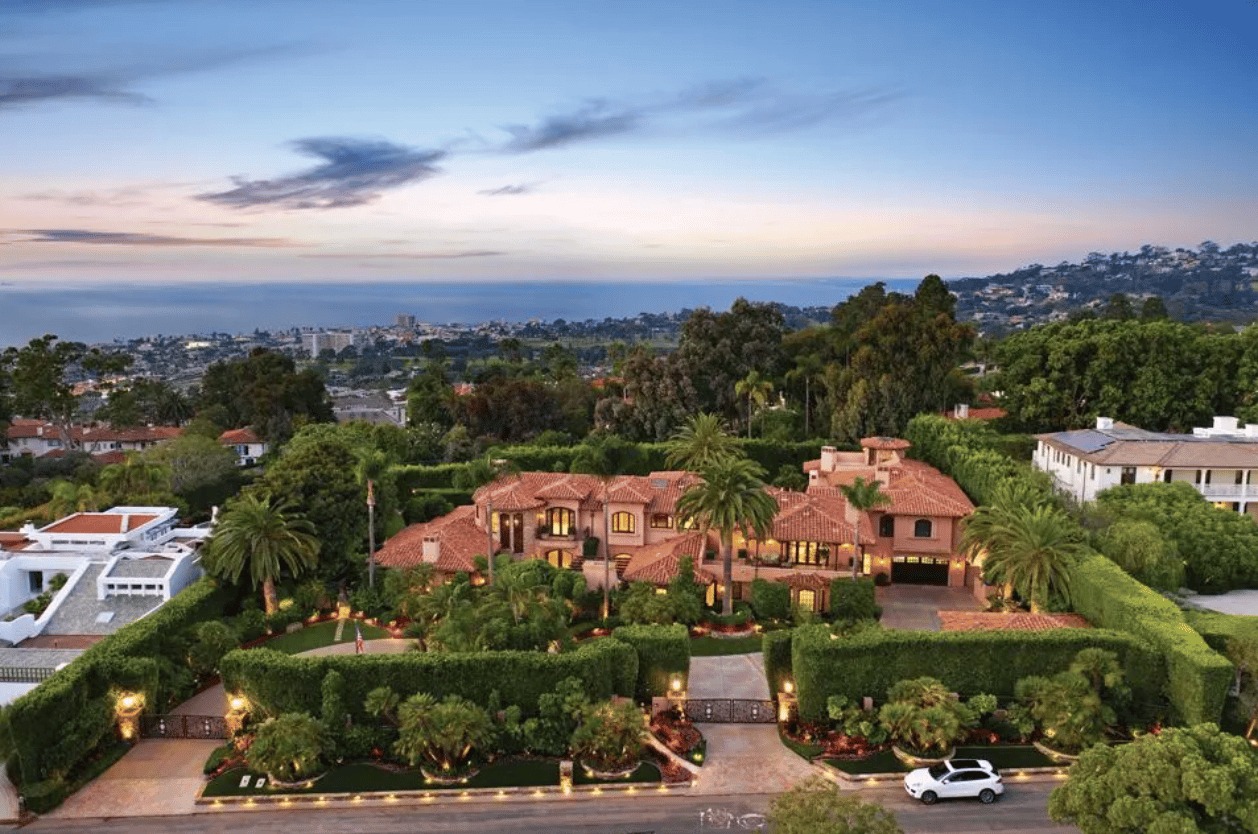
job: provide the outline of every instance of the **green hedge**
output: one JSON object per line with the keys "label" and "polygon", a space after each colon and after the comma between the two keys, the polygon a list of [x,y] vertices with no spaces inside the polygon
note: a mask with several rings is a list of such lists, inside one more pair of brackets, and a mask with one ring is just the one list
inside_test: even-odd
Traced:
{"label": "green hedge", "polygon": [[431,465],[407,465],[395,467],[392,471],[395,476],[395,481],[399,496],[404,498],[415,490],[440,489],[452,489],[455,475],[467,468],[467,464],[461,463]]}
{"label": "green hedge", "polygon": [[765,673],[771,695],[776,698],[776,693],[780,691],[784,680],[793,679],[792,658],[792,640],[793,630],[767,631],[763,636],[762,647]]}
{"label": "green hedge", "polygon": [[191,626],[205,620],[222,619],[228,596],[210,579],[200,579],[162,606],[159,610],[103,639],[33,690],[14,701],[6,711],[7,730],[11,737],[18,779],[24,782],[70,778],[114,732],[112,690],[142,691],[149,712],[160,712],[189,694],[193,683],[186,661]]}
{"label": "green hedge", "polygon": [[660,625],[646,624],[622,626],[613,631],[612,637],[634,648],[638,659],[634,695],[641,702],[648,702],[652,697],[667,695],[674,676],[681,676],[685,688],[690,666],[690,643],[688,629],[682,624]]}
{"label": "green hedge", "polygon": [[1117,652],[1138,705],[1157,703],[1165,685],[1167,670],[1158,653],[1145,643],[1126,633],[1097,629],[1060,629],[1044,632],[1005,631],[931,632],[874,629],[844,639],[832,639],[830,629],[822,624],[795,629],[791,645],[791,663],[797,688],[800,719],[815,722],[826,719],[828,697],[840,694],[856,701],[865,696],[884,700],[889,687],[901,680],[931,675],[964,697],[985,692],[1008,698],[1013,695],[1017,681],[1027,676],[1051,674],[1066,669],[1079,650],[1095,647]]}
{"label": "green hedge", "polygon": [[631,645],[604,638],[582,645],[578,650],[558,654],[502,651],[466,653],[429,653],[293,656],[266,649],[238,650],[225,655],[220,667],[226,691],[244,694],[260,713],[269,717],[293,711],[316,715],[322,711],[322,684],[327,673],[336,669],[344,679],[344,704],[356,721],[366,719],[362,705],[370,690],[387,685],[404,698],[423,691],[440,699],[453,694],[487,707],[491,692],[498,690],[502,707],[517,705],[527,714],[536,713],[539,695],[552,692],[560,681],[572,676],[582,681],[586,692],[593,700],[604,700],[616,695],[632,696],[637,675],[637,656]]}
{"label": "green hedge", "polygon": [[1165,654],[1168,677],[1167,695],[1173,708],[1173,720],[1189,724],[1220,721],[1226,696],[1234,675],[1233,665],[1209,646],[1188,624],[1176,605],[1131,577],[1112,561],[1098,554],[1092,554],[1079,563],[1072,586],[1073,608],[1096,626],[1124,631],[1147,641]]}
{"label": "green hedge", "polygon": [[1245,638],[1258,640],[1258,616],[1251,616],[1228,614],[1220,612],[1190,611],[1183,612],[1183,616],[1190,625],[1205,641],[1214,650],[1221,653],[1226,653],[1229,641],[1235,638]]}
{"label": "green hedge", "polygon": [[790,587],[783,583],[772,582],[762,579],[755,579],[752,584],[751,597],[751,606],[757,618],[763,620],[784,620],[790,617],[791,610]]}
{"label": "green hedge", "polygon": [[830,586],[829,612],[834,619],[851,621],[868,620],[875,620],[880,618],[882,610],[876,603],[875,581],[868,578],[859,578],[854,581],[848,578],[839,577],[832,580]]}

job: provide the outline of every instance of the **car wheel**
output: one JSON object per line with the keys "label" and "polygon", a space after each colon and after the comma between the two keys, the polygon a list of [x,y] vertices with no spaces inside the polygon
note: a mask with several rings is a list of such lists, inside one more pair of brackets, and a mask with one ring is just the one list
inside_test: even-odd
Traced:
{"label": "car wheel", "polygon": [[923,804],[929,805],[934,804],[937,800],[937,794],[933,791],[927,790],[921,795],[920,800]]}
{"label": "car wheel", "polygon": [[980,793],[978,797],[981,802],[985,804],[990,804],[994,802],[996,798],[996,795],[992,789],[983,789]]}

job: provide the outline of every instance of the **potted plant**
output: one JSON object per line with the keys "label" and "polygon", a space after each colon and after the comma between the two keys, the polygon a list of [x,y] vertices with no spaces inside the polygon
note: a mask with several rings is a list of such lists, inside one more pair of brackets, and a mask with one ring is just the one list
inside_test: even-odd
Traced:
{"label": "potted plant", "polygon": [[963,740],[968,731],[975,723],[974,711],[964,704],[937,679],[924,677],[899,682],[889,689],[888,702],[879,711],[879,719],[893,741],[893,750],[898,758],[914,766],[941,762],[951,757],[955,744]]}
{"label": "potted plant", "polygon": [[580,759],[587,772],[598,778],[610,779],[627,777],[638,767],[646,734],[645,718],[636,704],[630,700],[617,704],[608,702],[588,705],[581,710],[581,721],[571,737],[571,746],[574,756]]}
{"label": "potted plant", "polygon": [[429,693],[420,693],[410,697],[397,708],[399,736],[393,749],[413,766],[419,766],[426,778],[445,783],[460,781],[475,773],[475,768],[471,758],[474,751],[488,743],[492,734],[492,723],[487,711],[465,699],[452,695],[439,702]]}
{"label": "potted plant", "polygon": [[310,784],[321,775],[322,757],[324,748],[323,727],[317,720],[303,713],[287,713],[268,720],[259,726],[246,754],[248,767],[255,772],[266,774],[273,785],[287,787]]}
{"label": "potted plant", "polygon": [[1115,710],[1105,699],[1122,700],[1129,693],[1123,682],[1123,673],[1114,653],[1099,649],[1087,649],[1078,653],[1069,669],[1049,678],[1034,676],[1020,680],[1015,688],[1024,712],[1041,730],[1043,739],[1034,743],[1040,751],[1055,759],[1071,761],[1085,749],[1104,740],[1106,729],[1117,721]]}

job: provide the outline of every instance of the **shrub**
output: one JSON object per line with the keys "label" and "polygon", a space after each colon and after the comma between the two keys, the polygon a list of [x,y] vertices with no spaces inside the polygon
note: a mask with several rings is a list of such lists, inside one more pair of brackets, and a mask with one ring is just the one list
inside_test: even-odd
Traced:
{"label": "shrub", "polygon": [[652,697],[667,695],[673,678],[680,676],[684,685],[689,673],[690,661],[690,644],[688,630],[680,624],[670,625],[635,625],[618,627],[613,633],[613,638],[633,647],[638,659],[634,695],[640,702],[647,703]]}
{"label": "shrub", "polygon": [[782,689],[782,684],[787,680],[793,680],[792,663],[792,630],[767,632],[763,635],[762,648],[765,672],[770,692],[775,697]]}
{"label": "shrub", "polygon": [[589,536],[584,539],[582,547],[584,559],[592,559],[598,556],[600,541],[597,537]]}
{"label": "shrub", "polygon": [[874,584],[878,587],[886,587],[890,585],[890,575],[884,571],[878,571],[874,577]]}
{"label": "shrub", "polygon": [[484,709],[455,695],[451,695],[440,701],[425,692],[409,697],[398,709],[399,723],[399,737],[393,749],[413,766],[427,761],[443,774],[453,774],[463,767],[474,750],[485,746],[492,736],[491,718]]}
{"label": "shrub", "polygon": [[571,739],[571,747],[575,756],[596,765],[598,769],[609,771],[627,769],[640,759],[642,746],[646,735],[645,717],[638,707],[631,703],[612,704],[602,703],[588,705],[581,711],[579,724]]}
{"label": "shrub", "polygon": [[786,584],[775,582],[770,582],[763,579],[755,579],[752,584],[751,605],[756,617],[763,620],[785,620],[790,616],[791,610],[790,588]]}
{"label": "shrub", "polygon": [[843,578],[837,578],[831,581],[830,592],[830,605],[829,612],[833,620],[851,622],[863,620],[879,620],[883,611],[876,603],[874,582],[864,578],[854,581]]}
{"label": "shrub", "polygon": [[268,720],[258,727],[246,754],[249,767],[255,772],[265,773],[283,782],[295,782],[318,773],[323,752],[323,729],[320,723],[308,715],[300,713],[288,713]]}
{"label": "shrub", "polygon": [[201,677],[217,674],[218,664],[226,653],[238,647],[239,643],[235,631],[227,624],[221,621],[211,620],[200,624],[194,628],[195,639],[188,651],[188,660],[193,672]]}

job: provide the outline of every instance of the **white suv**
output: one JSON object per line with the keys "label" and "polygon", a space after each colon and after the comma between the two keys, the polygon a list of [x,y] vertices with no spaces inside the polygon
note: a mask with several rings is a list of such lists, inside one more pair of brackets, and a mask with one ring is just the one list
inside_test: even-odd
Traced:
{"label": "white suv", "polygon": [[932,804],[942,798],[977,798],[985,804],[991,803],[1004,792],[1003,781],[997,769],[987,760],[971,759],[953,759],[931,767],[915,769],[904,777],[904,786],[907,793],[925,804]]}

